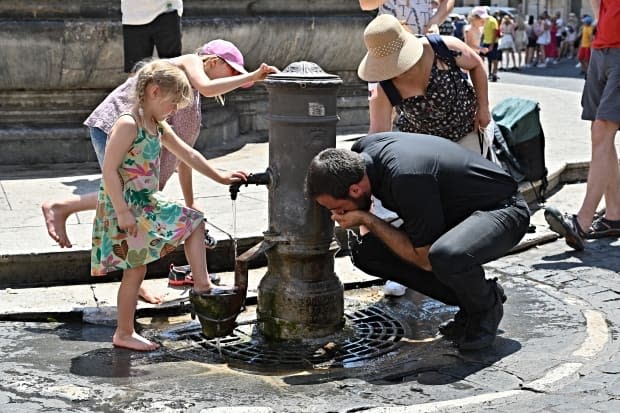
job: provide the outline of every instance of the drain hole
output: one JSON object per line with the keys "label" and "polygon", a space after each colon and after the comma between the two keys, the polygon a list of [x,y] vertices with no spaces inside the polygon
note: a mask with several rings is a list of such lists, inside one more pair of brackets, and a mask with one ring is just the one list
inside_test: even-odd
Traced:
{"label": "drain hole", "polygon": [[178,330],[175,334],[166,334],[175,341],[188,340],[201,346],[208,353],[201,356],[193,351],[192,360],[209,358],[215,360],[223,358],[225,362],[244,368],[259,367],[263,369],[305,369],[345,368],[360,361],[375,358],[388,353],[399,347],[401,339],[407,335],[407,329],[403,324],[376,305],[365,308],[345,313],[348,329],[352,332],[347,336],[323,346],[315,344],[268,343],[252,334],[253,326],[248,323],[244,323],[236,328],[232,335],[218,339],[207,339],[200,332],[200,326],[196,324],[190,328]]}

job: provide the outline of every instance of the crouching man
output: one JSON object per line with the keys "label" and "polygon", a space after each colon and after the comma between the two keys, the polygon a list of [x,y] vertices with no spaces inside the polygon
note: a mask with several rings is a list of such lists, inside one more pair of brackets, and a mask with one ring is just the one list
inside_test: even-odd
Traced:
{"label": "crouching man", "polygon": [[[306,194],[331,212],[332,219],[344,228],[359,226],[361,238],[350,242],[354,264],[366,273],[400,283],[446,304],[460,307],[454,319],[442,324],[439,329],[444,336],[454,341],[460,350],[477,350],[493,344],[503,313],[504,291],[495,280],[487,280],[482,265],[500,257],[519,242],[529,226],[529,212],[526,202],[519,196],[517,183],[499,167],[476,154],[448,140],[426,135],[392,132],[386,132],[366,136],[355,143],[351,149],[325,149],[311,161],[306,177]],[[403,222],[398,229],[370,213],[371,195],[379,199],[386,208],[396,212]]]}

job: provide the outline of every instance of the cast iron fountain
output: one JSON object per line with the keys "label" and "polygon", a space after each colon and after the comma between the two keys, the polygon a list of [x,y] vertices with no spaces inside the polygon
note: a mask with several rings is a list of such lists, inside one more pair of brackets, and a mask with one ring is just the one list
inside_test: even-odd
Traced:
{"label": "cast iron fountain", "polygon": [[[333,269],[338,245],[334,239],[334,226],[328,211],[304,196],[304,181],[307,167],[313,157],[325,148],[335,147],[337,115],[336,94],[342,82],[339,77],[325,73],[318,65],[308,62],[294,62],[281,73],[270,75],[264,82],[269,92],[269,165],[266,171],[250,175],[247,182],[230,186],[230,197],[234,200],[243,185],[266,185],[268,189],[268,228],[264,233],[263,241],[235,259],[235,290],[206,294],[191,294],[193,313],[199,318],[203,337],[192,336],[206,346],[204,340],[229,336],[238,325],[235,320],[244,306],[248,283],[248,262],[262,253],[267,254],[268,268],[258,287],[258,299],[256,315],[256,330],[253,344],[243,343],[241,353],[258,343],[262,352],[265,348],[262,343],[282,343],[292,349],[292,353],[278,349],[280,354],[288,354],[293,358],[298,356],[314,365],[321,363],[322,357],[315,358],[316,352],[304,355],[302,347],[290,346],[294,343],[324,340],[333,344],[330,351],[340,352],[342,361],[376,355],[390,350],[405,333],[405,328],[375,307],[364,312],[345,316],[343,286]],[[371,345],[380,343],[379,348],[368,351],[359,338],[360,328]],[[258,356],[252,354],[251,359],[256,360]]]}

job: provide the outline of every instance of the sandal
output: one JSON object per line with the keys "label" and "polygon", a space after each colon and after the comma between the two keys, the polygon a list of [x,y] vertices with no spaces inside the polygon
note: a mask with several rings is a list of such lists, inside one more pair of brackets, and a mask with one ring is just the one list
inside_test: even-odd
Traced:
{"label": "sandal", "polygon": [[175,266],[171,263],[168,278],[168,286],[178,286],[193,285],[194,281],[191,273],[191,269],[189,265]]}
{"label": "sandal", "polygon": [[620,236],[620,220],[609,220],[601,216],[594,220],[587,235],[588,238],[593,238],[616,237]]}
{"label": "sandal", "polygon": [[[191,273],[191,269],[190,265],[186,265],[176,266],[171,263],[168,278],[168,285],[173,287],[184,286],[194,286],[194,281],[193,277]],[[219,285],[221,280],[220,276],[216,273],[209,273],[210,281],[215,285]]]}

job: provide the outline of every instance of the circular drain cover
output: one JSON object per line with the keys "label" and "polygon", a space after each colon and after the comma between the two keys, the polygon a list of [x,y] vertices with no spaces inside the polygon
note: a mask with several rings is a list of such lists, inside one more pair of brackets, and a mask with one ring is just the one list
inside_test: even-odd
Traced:
{"label": "circular drain cover", "polygon": [[[400,340],[408,334],[406,326],[375,305],[352,312],[345,312],[347,329],[351,334],[343,334],[337,337],[330,337],[328,342],[314,343],[313,344],[292,342],[282,343],[268,343],[252,334],[252,322],[237,327],[232,335],[217,339],[207,339],[201,333],[201,329],[199,323],[194,323],[189,327],[183,327],[166,333],[167,338],[174,340],[190,340],[208,350],[210,356],[215,357],[219,356],[229,363],[268,369],[299,368],[355,367],[357,362],[377,357],[395,349],[400,345]],[[196,360],[198,355],[194,353],[191,358]]]}

